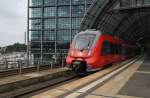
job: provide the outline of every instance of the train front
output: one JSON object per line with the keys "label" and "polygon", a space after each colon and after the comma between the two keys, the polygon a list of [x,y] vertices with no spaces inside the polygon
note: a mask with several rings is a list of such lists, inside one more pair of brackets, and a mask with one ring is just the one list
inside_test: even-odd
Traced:
{"label": "train front", "polygon": [[94,62],[94,57],[93,59],[94,51],[94,46],[95,48],[96,41],[98,38],[99,32],[93,31],[81,31],[83,32],[78,33],[75,37],[70,47],[66,61],[68,67],[72,69],[75,72],[79,74],[86,74],[87,72],[87,68],[88,70],[90,66],[91,67],[88,63],[90,62]]}

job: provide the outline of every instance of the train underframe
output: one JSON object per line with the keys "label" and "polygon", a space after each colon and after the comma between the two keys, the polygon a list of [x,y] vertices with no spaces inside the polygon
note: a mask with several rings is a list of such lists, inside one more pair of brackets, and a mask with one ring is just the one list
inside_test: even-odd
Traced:
{"label": "train underframe", "polygon": [[89,68],[88,65],[86,61],[73,61],[71,65],[71,67],[72,71],[79,75],[87,75],[89,71],[90,72],[93,72],[103,69],[110,67],[113,65],[113,62],[109,64],[107,64],[104,66],[102,66],[98,68],[92,69],[94,68]]}
{"label": "train underframe", "polygon": [[79,75],[86,75],[87,73],[87,65],[86,61],[73,61],[72,64],[72,68],[73,72],[74,72]]}

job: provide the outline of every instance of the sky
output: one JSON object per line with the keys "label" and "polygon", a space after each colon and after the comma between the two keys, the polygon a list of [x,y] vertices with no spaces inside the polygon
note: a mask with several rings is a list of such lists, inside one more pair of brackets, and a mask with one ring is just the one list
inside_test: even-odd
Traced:
{"label": "sky", "polygon": [[26,32],[27,26],[27,0],[0,0],[0,47],[3,46],[5,46],[13,44],[17,42],[22,43],[24,43],[24,32]]}

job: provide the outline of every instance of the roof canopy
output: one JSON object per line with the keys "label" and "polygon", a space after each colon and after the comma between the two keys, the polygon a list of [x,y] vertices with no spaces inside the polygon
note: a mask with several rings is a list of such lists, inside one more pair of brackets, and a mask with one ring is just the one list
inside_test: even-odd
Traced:
{"label": "roof canopy", "polygon": [[98,29],[106,33],[113,33],[113,35],[125,40],[132,41],[136,41],[136,42],[146,38],[149,38],[150,36],[150,1],[146,0],[105,0],[94,0],[93,3],[86,13],[82,22],[81,26],[81,30],[92,29]]}

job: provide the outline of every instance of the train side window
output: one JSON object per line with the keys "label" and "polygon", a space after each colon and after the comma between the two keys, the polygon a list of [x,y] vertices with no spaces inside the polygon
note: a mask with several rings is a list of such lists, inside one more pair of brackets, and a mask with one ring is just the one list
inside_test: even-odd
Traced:
{"label": "train side window", "polygon": [[120,55],[122,50],[121,47],[123,46],[119,45],[118,44],[119,49],[119,53]]}
{"label": "train side window", "polygon": [[111,53],[114,54],[115,54],[115,46],[112,42],[111,44]]}
{"label": "train side window", "polygon": [[102,46],[102,50],[101,54],[104,56],[105,56],[111,53],[111,50],[110,43],[106,41],[104,41]]}
{"label": "train side window", "polygon": [[122,52],[121,52],[124,56],[125,54],[125,48],[126,47],[122,46]]}
{"label": "train side window", "polygon": [[114,45],[114,50],[115,54],[118,54],[118,47],[115,43]]}

